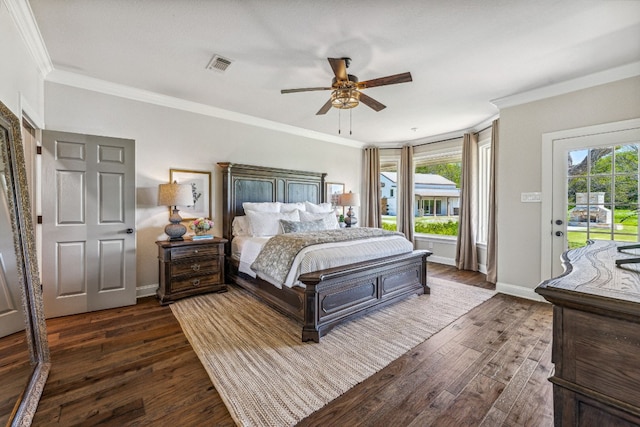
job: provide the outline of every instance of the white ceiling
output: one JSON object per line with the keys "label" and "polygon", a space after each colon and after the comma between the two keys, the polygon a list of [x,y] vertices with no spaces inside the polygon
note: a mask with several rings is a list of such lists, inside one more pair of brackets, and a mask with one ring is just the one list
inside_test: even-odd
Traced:
{"label": "white ceiling", "polygon": [[[326,57],[351,57],[349,72],[364,80],[410,71],[414,82],[367,89],[365,93],[388,107],[378,113],[362,104],[352,111],[353,136],[349,136],[349,112],[341,111],[342,135],[360,142],[380,145],[415,140],[471,129],[498,114],[498,108],[490,101],[640,61],[640,1],[591,0],[424,0],[412,1],[198,0],[115,0],[97,1],[75,0],[30,0],[30,5],[55,70],[65,71],[288,125],[318,132],[336,138],[340,111],[332,108],[324,117],[315,114],[329,97],[329,90],[281,95],[280,89],[331,85],[332,73]],[[205,69],[214,53],[234,61],[224,74]]]}

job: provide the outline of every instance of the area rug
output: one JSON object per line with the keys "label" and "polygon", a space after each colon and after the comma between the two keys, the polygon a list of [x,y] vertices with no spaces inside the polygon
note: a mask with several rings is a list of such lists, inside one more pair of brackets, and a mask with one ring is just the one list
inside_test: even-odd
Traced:
{"label": "area rug", "polygon": [[268,307],[243,290],[232,286],[228,293],[203,295],[182,300],[171,305],[172,310],[234,420],[239,426],[288,426],[293,425],[375,373],[473,308],[490,298],[496,292],[430,277],[431,295],[414,296],[366,315],[335,328],[322,338],[320,343],[301,343],[301,325]]}

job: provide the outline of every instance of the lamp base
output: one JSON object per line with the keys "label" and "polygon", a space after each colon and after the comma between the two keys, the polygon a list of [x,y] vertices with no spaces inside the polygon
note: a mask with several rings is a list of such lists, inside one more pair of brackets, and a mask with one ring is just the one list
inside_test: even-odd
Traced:
{"label": "lamp base", "polygon": [[177,224],[172,223],[165,226],[164,232],[169,236],[169,241],[182,241],[184,240],[182,236],[187,232],[187,227],[179,223]]}
{"label": "lamp base", "polygon": [[346,228],[350,228],[356,224],[357,224],[357,219],[353,212],[352,208],[350,206],[349,209],[345,218]]}
{"label": "lamp base", "polygon": [[166,225],[164,229],[165,234],[169,236],[169,241],[181,241],[185,240],[181,237],[187,232],[187,227],[181,223],[182,219],[179,214],[179,210],[175,207],[172,214],[169,219],[171,224]]}

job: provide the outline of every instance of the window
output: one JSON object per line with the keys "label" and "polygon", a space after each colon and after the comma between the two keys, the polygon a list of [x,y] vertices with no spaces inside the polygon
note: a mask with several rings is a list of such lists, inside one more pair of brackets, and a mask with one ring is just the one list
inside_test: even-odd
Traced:
{"label": "window", "polygon": [[574,150],[569,152],[568,160],[567,193],[568,208],[567,219],[567,236],[569,249],[584,246],[587,239],[638,242],[638,213],[639,209],[638,198],[639,144],[629,144]]}
{"label": "window", "polygon": [[[460,210],[460,181],[462,170],[462,137],[449,140],[425,144],[414,148],[414,230],[416,234],[436,235],[452,239],[457,235]],[[478,174],[476,181],[478,206],[477,239],[477,243],[486,243],[488,224],[488,205],[491,149],[491,127],[479,133],[478,141]],[[381,158],[381,207],[383,218],[383,228],[396,231],[397,199],[397,172],[399,168],[398,150],[389,150],[390,154]]]}
{"label": "window", "polygon": [[487,243],[489,207],[489,195],[490,173],[491,145],[491,136],[489,132],[488,137],[478,142],[478,215],[477,238],[476,236],[477,243]]}
{"label": "window", "polygon": [[422,157],[415,159],[414,179],[415,233],[456,236],[458,231],[458,218],[460,202],[460,190],[461,160],[459,151],[444,156]]}
{"label": "window", "polygon": [[385,159],[381,158],[381,192],[380,205],[382,217],[382,228],[387,230],[396,231],[397,229],[397,173],[399,166],[398,160],[392,159]]}

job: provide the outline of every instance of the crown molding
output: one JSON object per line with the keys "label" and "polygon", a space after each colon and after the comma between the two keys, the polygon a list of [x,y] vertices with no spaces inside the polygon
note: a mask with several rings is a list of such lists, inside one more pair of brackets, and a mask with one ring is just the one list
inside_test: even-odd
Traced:
{"label": "crown molding", "polygon": [[445,133],[412,140],[382,144],[377,146],[381,149],[389,149],[400,148],[405,145],[418,146],[437,142],[441,142],[459,138],[463,138],[464,134],[469,133],[478,133],[492,126],[493,121],[499,118],[499,113],[487,118],[473,126]]}
{"label": "crown molding", "polygon": [[365,144],[360,141],[339,137],[284,124],[203,104],[161,94],[86,76],[71,72],[55,69],[46,77],[46,81],[114,96],[155,105],[162,106],[253,126],[303,137],[358,148],[362,148]]}
{"label": "crown molding", "polygon": [[633,77],[640,75],[640,61],[628,64],[578,78],[528,91],[492,100],[490,102],[500,109],[506,108],[540,100],[584,89]]}
{"label": "crown molding", "polygon": [[30,4],[27,0],[3,0],[29,52],[34,60],[41,75],[45,77],[53,70],[53,66],[45,44],[35,20]]}

